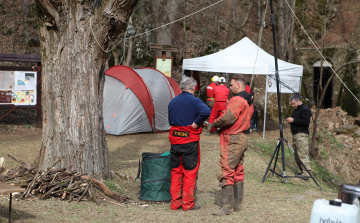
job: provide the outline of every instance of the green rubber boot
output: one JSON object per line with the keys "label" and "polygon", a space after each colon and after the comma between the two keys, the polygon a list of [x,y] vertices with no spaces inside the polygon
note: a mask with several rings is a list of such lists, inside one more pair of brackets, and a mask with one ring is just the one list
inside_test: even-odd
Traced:
{"label": "green rubber boot", "polygon": [[233,185],[227,185],[222,188],[222,195],[223,203],[221,208],[212,214],[215,215],[220,216],[227,215],[233,212],[234,193],[233,192]]}
{"label": "green rubber boot", "polygon": [[239,181],[235,183],[233,187],[234,193],[234,198],[233,209],[234,211],[238,211],[242,210],[242,205],[244,193],[244,183],[243,181]]}
{"label": "green rubber boot", "polygon": [[204,134],[208,136],[210,135],[210,131],[213,125],[212,123],[209,123],[207,127],[207,132]]}

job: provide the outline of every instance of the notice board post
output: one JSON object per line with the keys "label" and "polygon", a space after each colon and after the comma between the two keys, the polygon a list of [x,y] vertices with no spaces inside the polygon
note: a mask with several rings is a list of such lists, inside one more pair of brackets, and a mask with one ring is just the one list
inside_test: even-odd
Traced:
{"label": "notice board post", "polygon": [[172,57],[167,57],[166,54],[173,52],[179,52],[179,47],[176,45],[150,45],[150,50],[153,51],[157,52],[161,52],[162,57],[155,57],[155,68],[164,74],[169,77],[172,77],[173,59]]}
{"label": "notice board post", "polygon": [[33,62],[37,64],[37,67],[27,67],[5,66],[0,66],[0,109],[14,109],[16,106],[16,109],[37,109],[37,119],[36,124],[37,128],[42,128],[41,87],[41,55],[11,54],[0,54],[0,61],[17,62]]}

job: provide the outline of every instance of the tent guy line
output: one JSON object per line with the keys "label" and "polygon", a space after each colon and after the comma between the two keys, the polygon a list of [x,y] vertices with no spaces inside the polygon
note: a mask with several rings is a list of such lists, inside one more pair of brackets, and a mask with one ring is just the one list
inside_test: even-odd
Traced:
{"label": "tent guy line", "polygon": [[162,28],[177,22],[194,15],[198,13],[214,6],[226,0],[221,0],[219,1],[214,3],[197,11],[185,16],[181,18],[160,26],[145,32],[126,38],[121,38],[119,42],[113,46],[110,50],[106,50],[102,48],[93,32],[92,26],[92,22],[91,19],[93,18],[90,18],[90,26],[91,32],[93,35],[98,45],[105,53],[109,53],[111,51],[117,46],[121,43],[121,41],[137,37],[142,35],[147,34],[158,29]]}
{"label": "tent guy line", "polygon": [[[285,0],[292,13],[301,27],[303,31],[304,31],[308,38],[314,46],[320,55],[321,55],[322,59],[326,61],[326,59],[325,58],[316,45],[308,34],[307,32],[300,21],[299,20],[293,10],[289,4],[287,0]],[[332,67],[329,68],[332,70],[332,71],[340,81],[351,94],[360,104],[360,101],[347,86],[338,75]]]}

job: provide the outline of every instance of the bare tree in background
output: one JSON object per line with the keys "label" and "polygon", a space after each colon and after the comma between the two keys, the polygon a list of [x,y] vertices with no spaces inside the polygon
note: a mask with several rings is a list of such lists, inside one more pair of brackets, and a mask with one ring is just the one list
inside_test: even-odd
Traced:
{"label": "bare tree in background", "polygon": [[[153,16],[154,22],[154,27],[158,27],[167,23],[169,23],[175,20],[175,17],[177,13],[178,3],[179,5],[179,0],[152,0],[151,3],[152,10],[154,14]],[[173,36],[173,25],[169,25],[169,26],[164,27],[155,31],[155,43],[158,45],[172,45],[173,41],[172,42]],[[157,51],[156,53],[156,57],[161,57],[161,51]],[[171,52],[167,52],[167,56],[171,57]],[[160,13],[156,13],[160,11],[162,11]]]}

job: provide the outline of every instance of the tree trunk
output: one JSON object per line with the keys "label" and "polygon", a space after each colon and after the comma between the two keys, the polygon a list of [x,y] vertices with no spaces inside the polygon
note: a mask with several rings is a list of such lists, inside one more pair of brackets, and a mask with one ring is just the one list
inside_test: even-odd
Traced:
{"label": "tree trunk", "polygon": [[278,53],[279,59],[281,59],[285,60],[285,30],[284,11],[284,0],[278,0],[277,3],[278,24],[278,40],[279,44]]}
{"label": "tree trunk", "polygon": [[119,50],[115,48],[115,49],[112,50],[112,53],[114,57],[114,65],[120,65],[119,62],[119,58],[120,54]]}
{"label": "tree trunk", "polygon": [[107,178],[110,174],[109,168],[107,144],[105,138],[102,109],[103,105],[103,92],[105,76],[105,50],[111,47],[115,40],[124,30],[126,26],[125,22],[130,15],[138,0],[121,1],[117,0],[102,0],[84,1],[64,0],[53,5],[49,0],[36,0],[39,10],[39,20],[41,43],[43,100],[43,124],[42,145],[40,153],[40,164],[45,168],[52,166],[58,159],[62,161],[55,167],[62,168],[102,179]]}
{"label": "tree trunk", "polygon": [[[133,44],[133,40],[131,36],[131,35],[130,33],[129,38],[128,51],[127,56],[125,62],[124,66],[125,65],[126,66],[130,66],[131,58],[132,58]],[[129,20],[129,24],[132,24],[132,17],[130,16]]]}
{"label": "tree trunk", "polygon": [[28,15],[27,10],[28,6],[27,5],[27,0],[23,0],[22,3],[22,7],[23,23],[23,33],[25,41],[25,48],[27,52],[29,48],[28,28],[28,18],[27,13]]}
{"label": "tree trunk", "polygon": [[[264,23],[266,15],[268,3],[268,0],[264,0],[262,1],[261,10],[261,18],[259,24],[259,28],[257,38],[257,43],[258,47],[261,47],[261,42],[262,36],[264,25]],[[252,76],[250,84],[250,89],[251,87],[252,89],[253,85],[255,74],[252,74]]]}
{"label": "tree trunk", "polygon": [[334,75],[334,72],[329,78],[327,82],[322,91],[320,99],[318,100],[315,117],[313,125],[313,131],[311,145],[309,153],[312,158],[316,158],[318,154],[317,153],[315,149],[315,145],[317,130],[317,122],[319,115],[321,105],[325,95],[326,90],[332,79]]}
{"label": "tree trunk", "polygon": [[251,11],[252,11],[252,6],[253,8],[254,2],[256,0],[249,0],[248,3],[248,5],[246,13],[242,23],[240,29],[244,29],[242,28],[245,27],[249,19]]}
{"label": "tree trunk", "polygon": [[[154,14],[154,27],[158,27],[167,23],[174,21],[175,17],[177,13],[177,5],[176,0],[152,0],[151,2],[152,10]],[[157,45],[172,45],[172,41],[173,25],[169,25],[169,26],[164,27],[155,31],[155,41]],[[162,51],[158,51],[155,53],[156,57],[161,57],[162,55]],[[165,13],[156,13],[162,9],[166,8]],[[166,56],[170,57],[172,52],[168,52],[167,51]]]}

